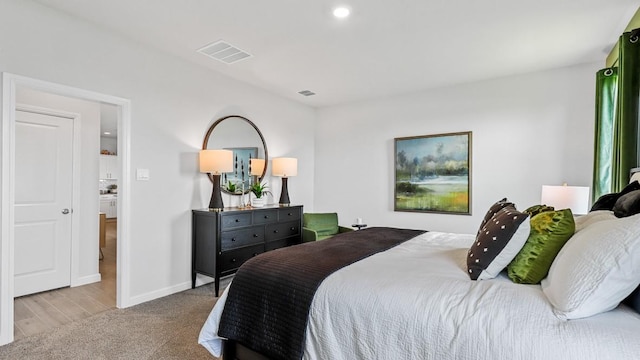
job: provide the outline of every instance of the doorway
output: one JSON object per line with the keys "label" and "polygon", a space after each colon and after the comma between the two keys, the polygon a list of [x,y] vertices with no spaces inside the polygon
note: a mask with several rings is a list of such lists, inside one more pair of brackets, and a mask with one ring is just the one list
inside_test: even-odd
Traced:
{"label": "doorway", "polygon": [[[0,217],[0,346],[13,341],[15,256],[14,252],[15,244],[15,171],[16,161],[15,157],[16,107],[16,92],[18,88],[23,87],[52,94],[88,101],[114,105],[117,107],[119,136],[118,143],[118,169],[122,179],[118,182],[119,194],[118,202],[117,245],[116,307],[121,308],[129,306],[130,301],[129,290],[129,257],[128,250],[130,201],[129,162],[130,100],[129,100],[7,73],[2,73],[2,144],[0,150],[1,165],[0,172],[0,198],[1,202]],[[93,282],[92,277],[84,278],[80,277],[78,267],[72,265],[71,276],[73,285],[74,278],[78,285]],[[95,214],[97,209],[85,209]],[[73,207],[80,209],[75,200]]]}
{"label": "doorway", "polygon": [[[93,231],[89,237],[85,228],[80,230],[80,238],[73,243],[77,251],[72,251],[71,223],[80,221],[86,229],[97,225],[86,224],[97,217],[96,213],[82,214],[70,212],[72,198],[88,193],[98,195],[97,189],[86,189],[87,183],[109,194],[100,196],[115,197],[117,190],[116,162],[112,165],[111,178],[106,181],[101,167],[100,176],[93,156],[93,169],[83,164],[82,154],[72,154],[73,143],[87,138],[74,123],[83,124],[89,133],[97,132],[99,123],[101,138],[106,131],[110,136],[101,141],[99,148],[95,143],[81,147],[86,159],[86,152],[111,154],[110,159],[115,159],[117,148],[117,106],[69,98],[19,87],[17,93],[16,140],[16,161],[14,279],[14,339],[50,331],[55,327],[85,318],[116,307],[116,240],[117,226],[115,214],[111,214],[107,222],[103,221],[107,214],[100,213],[99,229],[103,232]],[[87,261],[92,257],[100,275],[76,278],[71,286],[72,262]],[[72,177],[72,162],[80,157],[81,181]],[[82,209],[90,209],[88,196],[84,196]],[[83,259],[71,259],[71,253],[79,254]],[[99,278],[97,282],[81,285]]]}

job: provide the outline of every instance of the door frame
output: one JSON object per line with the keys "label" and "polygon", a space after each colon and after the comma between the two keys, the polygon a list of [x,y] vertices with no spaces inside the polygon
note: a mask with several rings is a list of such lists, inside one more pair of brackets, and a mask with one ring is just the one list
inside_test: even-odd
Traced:
{"label": "door frame", "polygon": [[131,100],[73,87],[3,72],[2,77],[2,110],[0,122],[0,230],[0,346],[12,342],[14,329],[14,278],[14,210],[15,128],[16,90],[19,86],[59,95],[90,101],[112,104],[118,106],[118,164],[121,176],[118,180],[120,190],[118,200],[117,253],[116,306],[121,309],[131,305],[130,286],[130,251],[129,247],[131,187],[130,176],[130,140]]}

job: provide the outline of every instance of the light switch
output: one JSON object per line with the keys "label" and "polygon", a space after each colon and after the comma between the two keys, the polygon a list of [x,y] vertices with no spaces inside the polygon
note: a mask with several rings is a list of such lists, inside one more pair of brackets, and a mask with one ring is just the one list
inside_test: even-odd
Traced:
{"label": "light switch", "polygon": [[149,173],[149,169],[142,169],[138,168],[136,172],[138,181],[148,181],[150,177]]}

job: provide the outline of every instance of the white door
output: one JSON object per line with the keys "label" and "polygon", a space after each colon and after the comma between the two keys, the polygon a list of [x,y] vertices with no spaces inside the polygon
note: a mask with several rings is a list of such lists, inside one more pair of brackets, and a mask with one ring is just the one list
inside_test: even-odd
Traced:
{"label": "white door", "polygon": [[72,186],[72,162],[73,120],[65,118],[22,111],[16,111],[15,148],[15,246],[14,250],[15,270],[14,297],[62,287],[70,286],[71,256]]}

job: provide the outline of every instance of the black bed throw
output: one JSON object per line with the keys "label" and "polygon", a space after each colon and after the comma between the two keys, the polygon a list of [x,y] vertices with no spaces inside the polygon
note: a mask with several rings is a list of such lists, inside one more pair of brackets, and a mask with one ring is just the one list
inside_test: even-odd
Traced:
{"label": "black bed throw", "polygon": [[315,292],[323,280],[335,271],[379,252],[387,250],[424,232],[417,230],[386,228],[371,228],[340,234],[326,240],[308,243],[267,252],[253,258],[242,265],[234,277],[222,315],[217,335],[237,342],[272,359],[302,359],[305,340],[305,334],[310,308]]}

